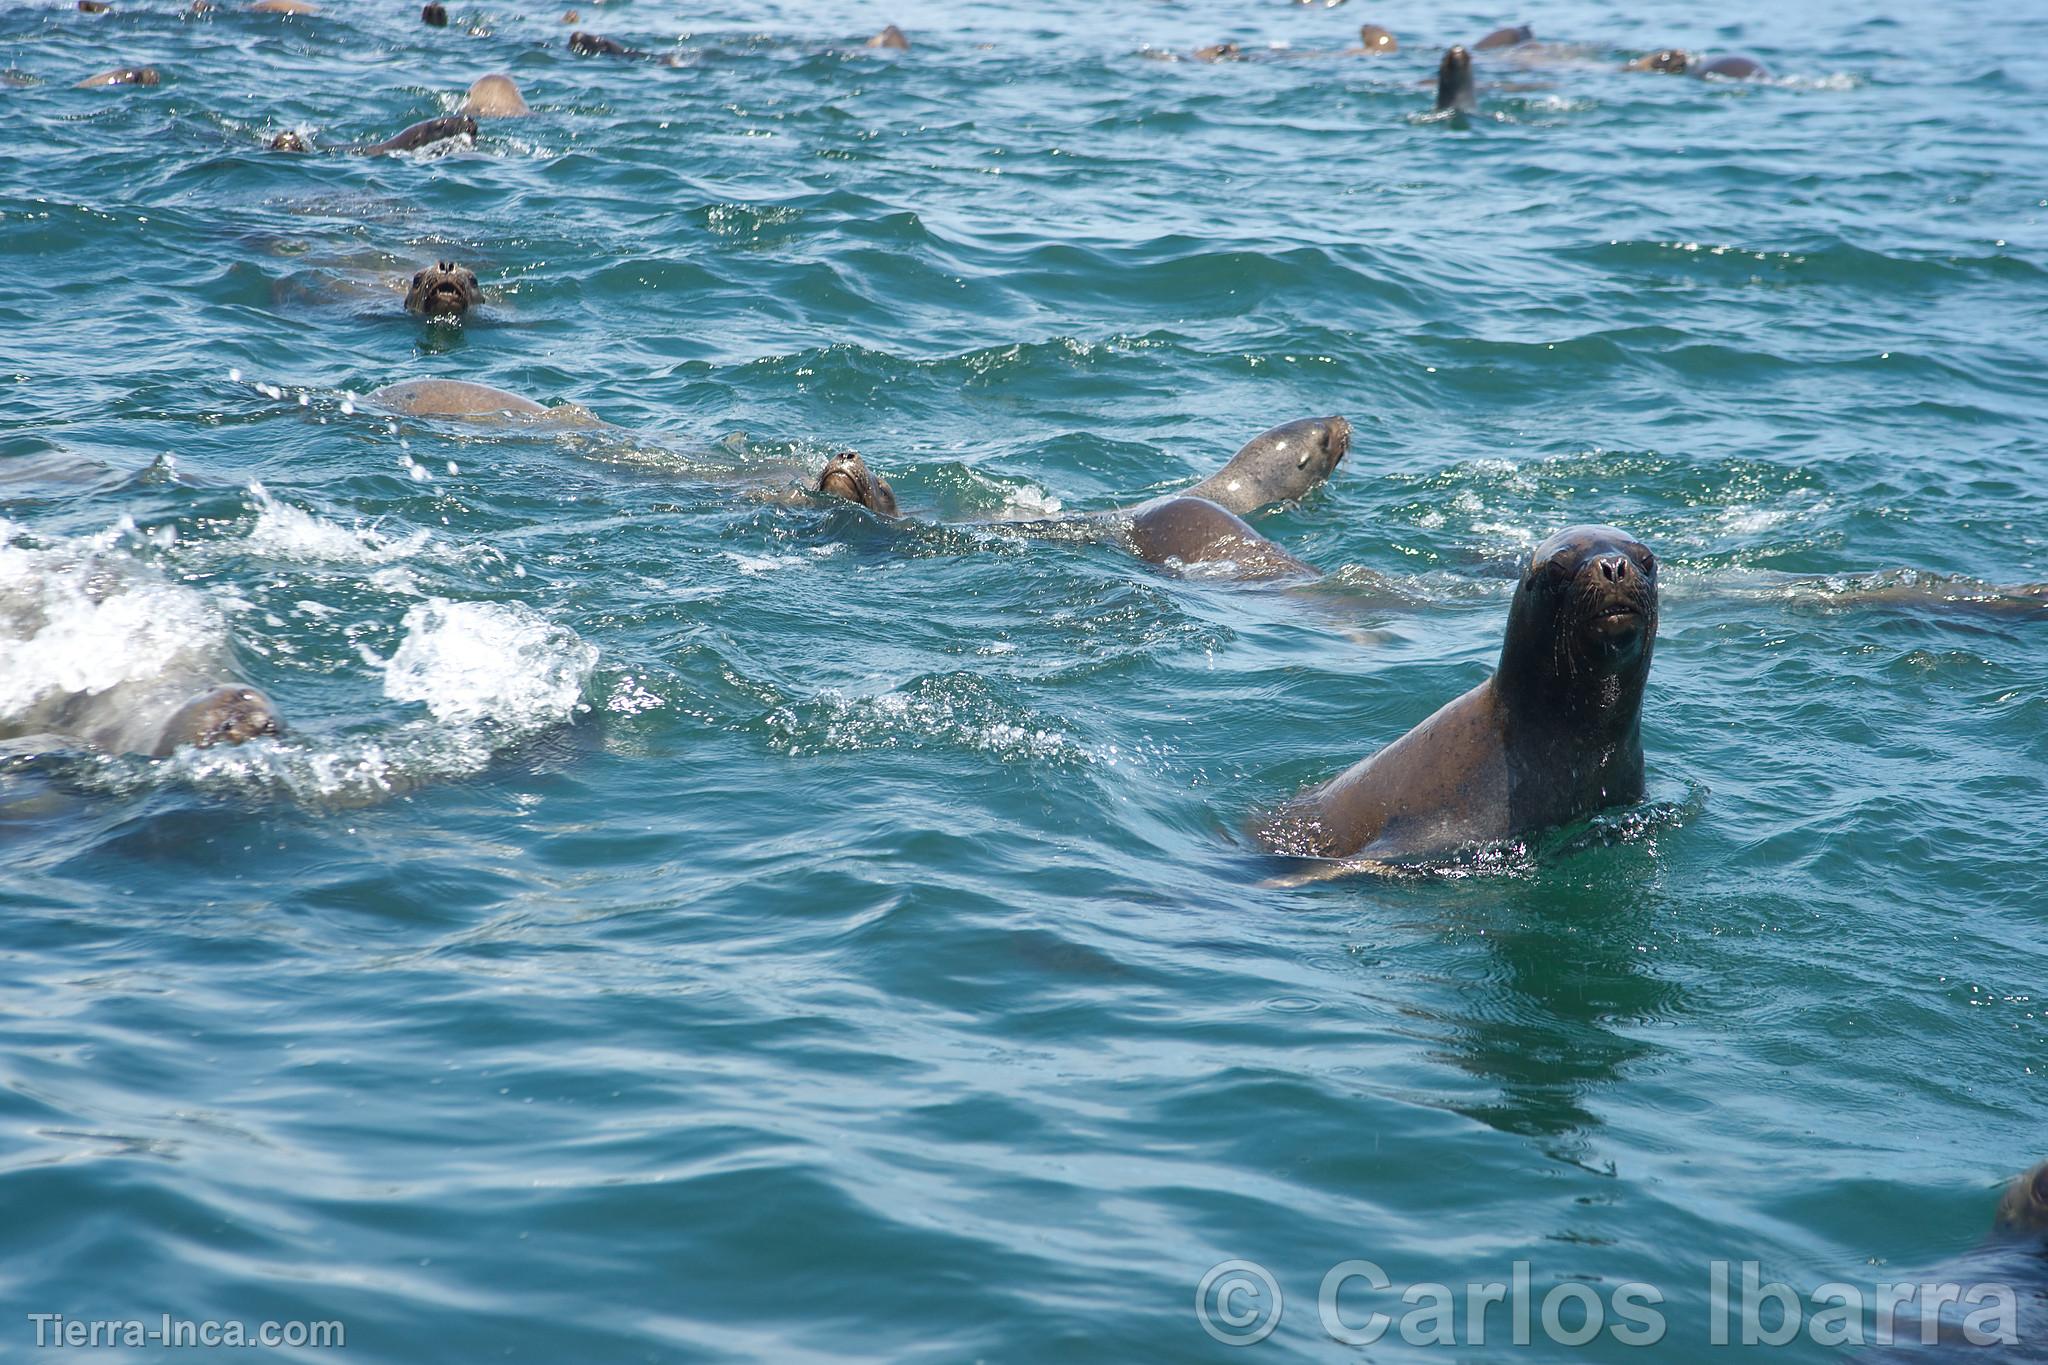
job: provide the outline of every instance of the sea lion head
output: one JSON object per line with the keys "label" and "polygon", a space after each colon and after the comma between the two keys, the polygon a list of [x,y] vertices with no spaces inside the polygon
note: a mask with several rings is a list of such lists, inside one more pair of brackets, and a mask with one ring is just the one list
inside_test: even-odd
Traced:
{"label": "sea lion head", "polygon": [[1671,74],[1685,74],[1691,63],[1691,55],[1684,50],[1668,49],[1633,60],[1626,65],[1625,69],[1639,71],[1656,71]]}
{"label": "sea lion head", "polygon": [[421,14],[422,22],[428,26],[439,27],[447,27],[449,20],[446,8],[437,0],[423,7]]}
{"label": "sea lion head", "polygon": [[224,744],[240,744],[260,736],[279,736],[285,729],[269,699],[256,688],[227,684],[192,698],[174,713],[166,723],[152,756],[164,758],[180,746],[207,748]]}
{"label": "sea lion head", "polygon": [[601,55],[622,56],[631,55],[630,50],[621,43],[603,36],[584,31],[574,31],[567,42],[570,50],[579,55]]}
{"label": "sea lion head", "polygon": [[277,134],[268,145],[270,150],[293,152],[305,152],[310,149],[303,136],[295,131],[287,130]]}
{"label": "sea lion head", "polygon": [[1295,420],[1265,431],[1242,447],[1217,474],[1192,490],[1242,516],[1273,503],[1298,499],[1324,482],[1348,452],[1352,426],[1341,416]]}
{"label": "sea lion head", "polygon": [[898,505],[892,489],[886,481],[870,470],[857,452],[845,451],[831,457],[819,477],[814,491],[856,502],[882,515],[893,516],[898,515]]}
{"label": "sea lion head", "polygon": [[479,78],[470,87],[460,113],[475,117],[514,117],[525,116],[531,112],[516,84],[511,77],[502,73],[492,73]]}
{"label": "sea lion head", "polygon": [[1532,689],[1547,702],[1565,701],[1575,711],[1590,703],[1603,708],[1624,704],[1632,718],[1648,673],[1659,618],[1656,558],[1646,546],[1624,531],[1601,525],[1582,525],[1555,534],[1533,550],[1512,601],[1499,676],[1518,691]]}
{"label": "sea lion head", "polygon": [[2000,1234],[2015,1236],[2040,1237],[2048,1234],[2048,1163],[2043,1163],[2013,1181],[2002,1198],[1996,1217],[1995,1231]]}
{"label": "sea lion head", "polygon": [[418,272],[413,276],[405,303],[406,308],[429,318],[460,317],[471,307],[482,303],[483,297],[477,278],[473,272],[453,262],[443,261]]}
{"label": "sea lion head", "polygon": [[1373,24],[1366,24],[1361,27],[1359,36],[1362,49],[1369,54],[1391,54],[1398,51],[1399,45],[1395,35],[1384,27]]}
{"label": "sea lion head", "polygon": [[907,37],[899,27],[891,23],[877,34],[867,40],[866,45],[871,48],[895,50],[908,50],[911,45]]}
{"label": "sea lion head", "polygon": [[1462,46],[1452,46],[1440,61],[1438,90],[1435,107],[1437,111],[1454,110],[1473,112],[1477,107],[1470,53]]}

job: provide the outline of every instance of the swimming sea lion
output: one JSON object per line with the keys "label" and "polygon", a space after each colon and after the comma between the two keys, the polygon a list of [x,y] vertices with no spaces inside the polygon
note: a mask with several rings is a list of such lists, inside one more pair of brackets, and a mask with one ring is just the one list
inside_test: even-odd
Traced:
{"label": "swimming sea lion", "polygon": [[1178,495],[1205,498],[1242,517],[1275,503],[1297,499],[1326,481],[1347,453],[1352,432],[1349,422],[1340,415],[1317,419],[1302,419],[1277,426],[1253,438],[1237,451],[1220,471]]}
{"label": "swimming sea lion", "polygon": [[111,12],[112,6],[100,0],[79,0],[76,7],[81,13],[98,14]]}
{"label": "swimming sea lion", "polygon": [[438,262],[413,276],[405,301],[406,310],[431,318],[459,318],[471,307],[483,303],[483,295],[474,272],[451,262]]}
{"label": "swimming sea lion", "polygon": [[249,7],[251,12],[297,15],[308,15],[320,13],[319,7],[310,0],[255,0]]}
{"label": "swimming sea lion", "polygon": [[602,55],[620,57],[636,57],[646,55],[609,38],[578,30],[570,35],[568,46],[573,53],[586,56]]}
{"label": "swimming sea lion", "polygon": [[845,451],[831,457],[821,473],[815,487],[818,493],[844,498],[860,504],[881,515],[893,517],[899,514],[897,501],[889,484],[879,475],[872,472],[857,452]]}
{"label": "swimming sea lion", "polygon": [[528,115],[530,110],[515,82],[507,74],[493,73],[480,78],[471,85],[464,103],[458,113],[473,117],[516,117]]}
{"label": "swimming sea lion", "polygon": [[1438,112],[1451,111],[1468,114],[1477,114],[1478,108],[1470,55],[1463,46],[1453,46],[1445,54],[1440,64],[1437,96],[1434,108]]}
{"label": "swimming sea lion", "polygon": [[76,83],[74,87],[79,89],[109,87],[125,85],[152,87],[160,85],[161,75],[155,67],[121,68],[99,73]]}
{"label": "swimming sea lion", "polygon": [[879,33],[867,40],[865,45],[870,48],[898,50],[908,50],[911,45],[903,31],[894,24],[889,24]]}
{"label": "swimming sea lion", "polygon": [[564,403],[550,409],[527,398],[493,387],[465,381],[430,379],[400,382],[376,390],[367,396],[367,402],[390,411],[414,416],[454,418],[486,422],[529,419],[574,426],[602,425],[589,410],[576,403]]}
{"label": "swimming sea lion", "polygon": [[311,149],[305,138],[296,131],[288,130],[276,134],[268,145],[271,151],[306,152]]}
{"label": "swimming sea lion", "polygon": [[1248,580],[1320,576],[1320,572],[1256,531],[1238,515],[1208,498],[1182,494],[1147,504],[1129,514],[1122,533],[1127,548],[1150,563],[1184,571],[1195,566],[1228,566],[1230,577]]}
{"label": "swimming sea lion", "polygon": [[1225,42],[1198,49],[1192,54],[1195,60],[1206,62],[1236,61],[1244,59],[1244,54],[1239,45],[1233,42]]}
{"label": "swimming sea lion", "polygon": [[[1876,1319],[1880,1349],[1854,1355],[1854,1365],[1925,1365],[1929,1362],[1982,1362],[1986,1365],[2037,1365],[2048,1358],[2048,1164],[2042,1164],[2013,1180],[2001,1197],[1989,1235],[1973,1249],[1916,1275],[1917,1296]],[[1941,1297],[1928,1300],[1937,1285],[1945,1291]]]}
{"label": "swimming sea lion", "polygon": [[1261,845],[1275,853],[1326,858],[1413,859],[1523,834],[1641,799],[1644,788],[1640,711],[1658,623],[1657,563],[1650,551],[1626,532],[1594,524],[1561,531],[1534,549],[1513,598],[1498,668],[1492,677],[1445,706],[1392,744],[1282,808],[1256,832]]}
{"label": "swimming sea lion", "polygon": [[1358,51],[1368,55],[1388,55],[1399,51],[1398,41],[1393,33],[1382,26],[1367,23],[1360,28],[1360,47]]}
{"label": "swimming sea lion", "polygon": [[1766,78],[1769,73],[1762,63],[1750,57],[1732,54],[1712,58],[1678,49],[1668,49],[1633,60],[1625,65],[1624,70],[1646,71],[1737,80]]}
{"label": "swimming sea lion", "polygon": [[1515,46],[1533,41],[1533,31],[1528,25],[1502,27],[1490,33],[1476,42],[1472,48],[1477,51],[1488,51]]}
{"label": "swimming sea lion", "polygon": [[258,737],[283,735],[285,729],[268,697],[256,688],[238,685],[223,685],[194,697],[170,716],[151,751],[151,757],[166,757],[179,747],[207,748],[225,744],[237,745]]}
{"label": "swimming sea lion", "polygon": [[436,0],[436,2],[426,4],[421,11],[422,22],[428,26],[439,27],[447,27],[449,20],[448,15],[444,6]]}
{"label": "swimming sea lion", "polygon": [[478,132],[476,119],[467,115],[455,115],[424,120],[408,127],[393,137],[382,142],[353,146],[346,150],[356,155],[376,155],[413,151],[442,141],[463,140],[473,144]]}

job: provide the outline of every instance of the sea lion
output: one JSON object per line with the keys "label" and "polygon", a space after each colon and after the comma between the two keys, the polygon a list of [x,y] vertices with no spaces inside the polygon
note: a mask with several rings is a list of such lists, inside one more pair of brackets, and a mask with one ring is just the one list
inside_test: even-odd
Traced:
{"label": "sea lion", "polygon": [[1340,416],[1291,421],[1263,432],[1241,447],[1221,470],[1178,495],[1208,499],[1241,518],[1277,502],[1296,500],[1327,480],[1347,453],[1352,433],[1349,422]]}
{"label": "sea lion", "polygon": [[307,141],[298,131],[286,130],[275,135],[268,145],[270,150],[292,152],[306,152],[311,149]]}
{"label": "sea lion", "polygon": [[283,735],[285,728],[268,697],[252,686],[222,685],[192,698],[166,721],[154,747],[150,751],[152,757],[165,758],[180,747],[208,748],[224,744],[238,745],[258,737]]}
{"label": "sea lion", "polygon": [[426,4],[421,11],[421,19],[424,24],[435,27],[446,27],[450,21],[445,7],[436,0],[435,2]]}
{"label": "sea lion", "polygon": [[320,13],[319,6],[308,0],[255,0],[249,7],[250,12],[263,13],[274,13],[292,15],[310,15]]}
{"label": "sea lion", "polygon": [[[1855,1365],[1985,1361],[1985,1365],[2037,1365],[2048,1360],[2048,1162],[2014,1178],[2000,1198],[1988,1236],[1973,1249],[1915,1276],[1919,1294],[1876,1320],[1881,1349],[1855,1355]],[[1929,1291],[1940,1285],[1946,1292],[1929,1303]]]}
{"label": "sea lion", "polygon": [[1733,80],[1760,79],[1768,77],[1768,70],[1756,59],[1737,54],[1709,57],[1679,49],[1667,49],[1630,61],[1622,69],[1632,71],[1654,71],[1667,74],[1691,75],[1699,78],[1714,77]]}
{"label": "sea lion", "polygon": [[1238,44],[1233,42],[1225,42],[1194,50],[1193,56],[1195,60],[1205,62],[1239,61],[1244,59],[1244,54]]}
{"label": "sea lion", "polygon": [[111,12],[112,6],[101,0],[77,0],[77,8],[79,12],[91,14],[102,14]]}
{"label": "sea lion", "polygon": [[1509,838],[1641,799],[1644,788],[1640,711],[1658,624],[1657,564],[1652,553],[1632,536],[1610,527],[1589,524],[1559,532],[1533,550],[1512,600],[1499,665],[1491,678],[1444,706],[1401,738],[1328,782],[1302,794],[1265,821],[1255,836],[1266,849],[1282,855],[1384,861],[1441,855],[1462,846]]}
{"label": "sea lion", "polygon": [[405,301],[407,310],[429,318],[460,318],[469,308],[483,303],[483,295],[476,276],[473,272],[452,262],[438,262],[413,276]]}
{"label": "sea lion", "polygon": [[1527,24],[1500,28],[1484,36],[1473,45],[1474,51],[1488,51],[1515,46],[1533,41],[1534,37],[1533,31]]}
{"label": "sea lion", "polygon": [[1149,503],[1129,514],[1121,536],[1128,550],[1149,562],[1184,572],[1195,566],[1212,566],[1210,572],[1227,569],[1229,578],[1260,580],[1288,577],[1320,577],[1320,571],[1286,551],[1254,529],[1238,515],[1208,498],[1181,494]]}
{"label": "sea lion", "polygon": [[898,503],[889,484],[879,475],[872,472],[858,453],[850,450],[833,455],[823,469],[815,486],[816,492],[853,501],[881,515],[892,517],[899,515]]}
{"label": "sea lion", "polygon": [[379,389],[366,396],[369,403],[389,411],[414,416],[464,419],[483,422],[530,420],[574,426],[603,425],[589,410],[576,403],[564,403],[550,409],[527,398],[493,387],[465,381],[428,379],[399,382]]}
{"label": "sea lion", "polygon": [[1360,47],[1357,51],[1366,55],[1389,55],[1399,51],[1399,43],[1394,34],[1384,27],[1367,23],[1360,28]]}
{"label": "sea lion", "polygon": [[458,113],[477,118],[526,116],[531,112],[518,87],[509,75],[495,73],[482,76],[472,84]]}
{"label": "sea lion", "polygon": [[78,82],[74,87],[80,89],[109,87],[127,85],[154,87],[160,84],[161,77],[156,67],[139,67],[115,69],[96,74]]}
{"label": "sea lion", "polygon": [[1445,53],[1440,65],[1435,111],[1475,114],[1479,111],[1473,79],[1470,53],[1462,46],[1454,46]]}
{"label": "sea lion", "polygon": [[447,140],[463,140],[473,144],[478,132],[478,124],[474,118],[467,115],[434,117],[414,124],[384,142],[351,146],[345,150],[357,155],[377,155],[413,151]]}
{"label": "sea lion", "polygon": [[906,35],[895,24],[889,24],[879,33],[868,39],[865,45],[870,48],[897,50],[909,50],[911,45]]}
{"label": "sea lion", "polygon": [[627,58],[647,55],[609,38],[583,31],[576,31],[571,34],[568,43],[569,50],[577,55],[590,56],[600,55]]}

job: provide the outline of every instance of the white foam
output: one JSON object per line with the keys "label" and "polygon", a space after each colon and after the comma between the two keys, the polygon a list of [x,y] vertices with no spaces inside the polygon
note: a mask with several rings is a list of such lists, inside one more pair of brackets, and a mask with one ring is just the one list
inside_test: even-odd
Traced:
{"label": "white foam", "polygon": [[582,690],[597,662],[598,649],[521,604],[456,602],[435,598],[409,608],[402,622],[406,636],[385,666],[384,692],[393,701],[424,703],[437,720],[452,723],[490,721],[519,728],[558,723],[568,719],[581,704]]}
{"label": "white foam", "polygon": [[100,694],[118,685],[160,677],[195,655],[225,650],[227,630],[219,612],[204,594],[158,577],[127,556],[98,548],[113,533],[84,542],[93,549],[35,549],[11,544],[15,528],[9,525],[0,538],[0,716],[16,715],[43,697],[61,693]]}
{"label": "white foam", "polygon": [[246,539],[246,548],[255,553],[287,560],[379,564],[410,557],[428,544],[429,533],[420,529],[405,537],[390,537],[370,527],[347,527],[273,499],[259,483],[250,487],[260,506],[259,518]]}

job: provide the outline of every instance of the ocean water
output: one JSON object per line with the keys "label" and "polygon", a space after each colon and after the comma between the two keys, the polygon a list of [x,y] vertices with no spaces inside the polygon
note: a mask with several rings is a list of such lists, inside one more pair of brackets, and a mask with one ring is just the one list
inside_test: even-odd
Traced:
{"label": "ocean water", "polygon": [[[1980,1242],[2004,1180],[2047,1155],[2048,620],[1939,600],[2048,578],[2048,13],[2036,6],[1557,4],[1514,15],[1401,3],[585,3],[583,24],[677,64],[574,58],[558,8],[461,1],[440,33],[399,0],[335,0],[307,19],[119,0],[107,16],[50,3],[0,8],[0,470],[0,714],[228,652],[292,723],[286,739],[153,760],[28,747],[0,760],[0,1357],[37,1357],[31,1318],[343,1322],[347,1349],[282,1354],[381,1361],[1327,1361],[1360,1359],[1322,1320],[1324,1277],[1366,1259],[1396,1287],[1340,1284],[1340,1327],[1418,1283],[1508,1282],[1661,1293],[1662,1343],[1512,1344],[1504,1308],[1444,1346],[1386,1336],[1365,1359],[1713,1360],[1715,1261],[1795,1289],[1911,1278]],[[1246,816],[1380,747],[1489,671],[1519,555],[1554,529],[1592,519],[1634,530],[1666,564],[1643,806],[1437,875],[1276,889],[1241,833]],[[1333,412],[1355,424],[1354,449],[1325,489],[1256,523],[1329,577],[1292,589],[1173,578],[1107,547],[1015,535],[1005,519],[1103,507],[1198,480],[1268,425]],[[451,154],[372,159],[263,150],[286,127],[330,149],[448,111],[489,70],[512,72],[535,110]],[[495,429],[385,417],[363,395],[433,375],[589,406],[612,429]],[[1436,55],[1509,20],[1579,46],[1536,66],[1482,60],[1480,117],[1426,118]],[[907,522],[790,494],[791,473],[850,445],[894,482]],[[436,258],[474,267],[492,301],[456,327],[408,319],[393,283]],[[1740,86],[1617,72],[1624,56],[1673,44],[1759,54],[1776,78]],[[1401,35],[1390,59],[1147,60],[1216,41],[1334,52],[1368,19]],[[156,89],[72,90],[90,72],[149,61]],[[1776,1358],[1837,1359],[1804,1330]],[[912,51],[861,46],[893,20]]]}

